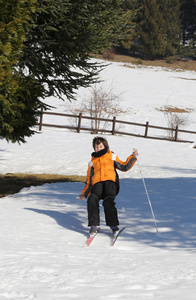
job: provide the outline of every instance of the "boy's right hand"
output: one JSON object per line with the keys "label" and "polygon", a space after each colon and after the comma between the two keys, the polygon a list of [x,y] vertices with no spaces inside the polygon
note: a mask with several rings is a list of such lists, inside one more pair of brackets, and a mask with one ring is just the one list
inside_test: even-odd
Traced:
{"label": "boy's right hand", "polygon": [[76,197],[76,199],[83,200],[85,197],[82,195],[80,195]]}

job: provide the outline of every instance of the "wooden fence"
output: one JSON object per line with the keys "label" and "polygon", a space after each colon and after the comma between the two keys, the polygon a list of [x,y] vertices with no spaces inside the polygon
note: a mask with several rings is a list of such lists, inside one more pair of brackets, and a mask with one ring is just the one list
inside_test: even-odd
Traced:
{"label": "wooden fence", "polygon": [[[175,129],[160,126],[150,125],[148,121],[144,124],[118,120],[114,116],[113,119],[95,118],[89,116],[85,116],[80,113],[77,115],[60,113],[50,112],[44,111],[42,108],[40,115],[40,120],[38,124],[39,126],[39,131],[41,131],[43,126],[48,127],[62,128],[66,129],[75,130],[78,134],[82,131],[87,131],[93,133],[108,133],[113,135],[117,134],[120,135],[125,135],[152,139],[172,141],[179,142],[184,142],[193,143],[195,139],[191,140],[185,140],[179,138],[179,133],[184,133],[194,135],[196,135],[196,131],[191,131],[179,129],[177,125]],[[54,124],[47,124],[43,122],[43,115],[52,115],[71,118],[77,120],[77,126],[56,125]],[[112,129],[110,130],[102,128],[101,129],[82,127],[82,119],[87,120],[93,120],[106,122],[112,124]],[[143,127],[144,129],[143,134],[137,134],[133,132],[126,132],[120,131],[116,129],[116,124],[132,125],[138,127]],[[168,136],[164,137],[153,135],[155,136],[149,135],[149,129],[156,129],[166,131],[172,133],[172,137]]]}

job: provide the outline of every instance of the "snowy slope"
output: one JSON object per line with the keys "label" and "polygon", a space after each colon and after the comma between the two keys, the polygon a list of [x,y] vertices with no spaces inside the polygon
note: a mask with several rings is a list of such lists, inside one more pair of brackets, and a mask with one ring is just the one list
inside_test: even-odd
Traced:
{"label": "snowy slope", "polygon": [[[121,190],[116,200],[121,225],[129,225],[119,238],[114,247],[110,246],[111,232],[105,225],[102,205],[100,206],[101,218],[101,231],[88,249],[85,244],[88,233],[86,206],[86,201],[77,201],[76,196],[81,193],[84,183],[57,183],[23,189],[20,193],[0,199],[1,212],[0,223],[1,227],[0,236],[0,300],[18,300],[29,299],[40,300],[103,299],[114,300],[118,299],[161,300],[194,300],[196,293],[196,188],[196,150],[191,144],[149,140],[138,138],[107,135],[111,149],[124,161],[134,147],[138,149],[140,168],[137,163],[128,173],[120,173]],[[134,112],[131,116],[132,120],[137,122],[148,121],[153,124],[166,125],[164,115],[154,108],[167,104],[184,108],[191,108],[189,129],[196,130],[195,121],[195,102],[196,87],[194,81],[196,77],[195,72],[179,72],[169,71],[159,68],[132,68],[113,63],[103,71],[102,76],[108,84],[113,83],[116,88],[123,89],[125,106],[134,106]],[[42,133],[27,139],[27,143],[21,146],[1,141],[0,152],[1,174],[18,172],[72,174],[85,175],[92,148],[92,135],[87,133],[78,134],[73,132],[44,128]],[[144,177],[158,226],[158,234],[156,231],[140,172]],[[56,106],[61,112],[64,108],[64,104],[57,101]],[[81,98],[86,92],[81,88]],[[55,100],[48,98],[48,103]]]}

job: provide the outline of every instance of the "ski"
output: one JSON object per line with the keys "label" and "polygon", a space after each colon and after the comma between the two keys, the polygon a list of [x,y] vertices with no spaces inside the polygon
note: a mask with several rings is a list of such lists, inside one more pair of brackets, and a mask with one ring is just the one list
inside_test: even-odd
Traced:
{"label": "ski", "polygon": [[90,245],[97,234],[100,230],[100,228],[97,228],[97,232],[94,234],[90,235],[87,241],[86,240],[86,245],[89,246],[90,246]]}
{"label": "ski", "polygon": [[117,239],[122,232],[127,226],[125,226],[121,228],[118,233],[114,236],[113,237],[111,244],[111,246],[115,246],[114,245]]}

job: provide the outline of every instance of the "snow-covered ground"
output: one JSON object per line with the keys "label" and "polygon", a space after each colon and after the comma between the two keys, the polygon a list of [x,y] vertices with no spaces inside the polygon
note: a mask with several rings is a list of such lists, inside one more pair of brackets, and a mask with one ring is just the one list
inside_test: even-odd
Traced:
{"label": "snow-covered ground", "polygon": [[[94,299],[99,300],[133,299],[146,300],[195,300],[196,289],[196,150],[193,144],[151,140],[133,137],[107,135],[110,147],[123,161],[131,153],[133,148],[137,148],[139,153],[138,162],[128,173],[119,173],[121,185],[120,192],[116,199],[121,226],[128,225],[113,247],[110,246],[111,238],[110,229],[105,226],[103,209],[100,205],[101,219],[101,231],[89,248],[85,244],[88,235],[86,201],[80,201],[75,198],[83,190],[84,183],[57,183],[23,189],[20,193],[0,199],[1,214],[0,221],[0,300],[19,300],[23,299],[48,300]],[[195,106],[196,84],[196,72],[173,71],[160,68],[129,67],[119,63],[112,63],[101,74],[106,85],[113,86],[123,94],[123,105],[130,109],[130,115],[127,114],[124,118],[134,122],[144,122],[148,121],[152,124],[167,126],[165,115],[159,109],[166,105],[191,110],[187,114],[189,122],[185,128],[196,131],[196,110]],[[20,172],[25,173],[48,173],[85,175],[92,150],[92,140],[94,136],[88,133],[77,133],[62,130],[43,128],[42,132],[27,139],[27,143],[21,145],[8,143],[2,139],[0,143],[1,174]],[[142,179],[144,177],[158,227],[157,234]],[[49,98],[47,102],[57,106],[57,111],[64,111],[65,103]],[[78,93],[80,103],[86,91],[81,89]]]}

